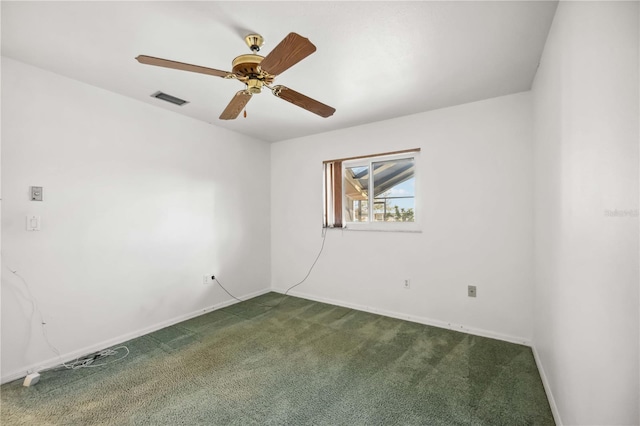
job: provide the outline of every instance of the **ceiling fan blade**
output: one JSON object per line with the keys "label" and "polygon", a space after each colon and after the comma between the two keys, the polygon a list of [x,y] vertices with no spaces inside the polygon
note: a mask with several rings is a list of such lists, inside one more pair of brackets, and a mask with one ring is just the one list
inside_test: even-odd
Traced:
{"label": "ceiling fan blade", "polygon": [[285,37],[263,60],[260,64],[261,69],[272,75],[278,75],[316,51],[316,47],[306,38],[292,32]]}
{"label": "ceiling fan blade", "polygon": [[139,55],[136,59],[139,63],[169,68],[193,72],[221,77],[225,77],[233,73],[200,66],[159,58],[143,55]]}
{"label": "ceiling fan blade", "polygon": [[222,113],[219,118],[222,120],[229,120],[236,119],[237,117],[244,108],[250,99],[252,95],[243,90],[236,93],[230,102]]}
{"label": "ceiling fan blade", "polygon": [[273,94],[293,104],[325,118],[333,115],[336,110],[334,108],[308,97],[284,86],[280,85],[273,87]]}

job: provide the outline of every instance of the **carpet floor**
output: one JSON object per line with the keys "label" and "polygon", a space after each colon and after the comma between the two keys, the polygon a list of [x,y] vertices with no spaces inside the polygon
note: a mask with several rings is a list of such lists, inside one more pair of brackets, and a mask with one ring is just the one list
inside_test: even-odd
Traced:
{"label": "carpet floor", "polygon": [[203,315],[127,342],[130,353],[125,359],[103,367],[46,371],[35,386],[23,388],[21,380],[5,384],[0,389],[0,424],[5,425],[396,425],[554,425],[553,418],[532,353],[528,347],[292,297],[284,299],[277,292],[268,294]]}

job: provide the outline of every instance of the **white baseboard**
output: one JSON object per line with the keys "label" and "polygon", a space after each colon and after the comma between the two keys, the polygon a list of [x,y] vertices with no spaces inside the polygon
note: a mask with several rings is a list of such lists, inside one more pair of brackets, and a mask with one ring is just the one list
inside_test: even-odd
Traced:
{"label": "white baseboard", "polygon": [[[490,331],[442,321],[429,318],[401,313],[342,301],[328,298],[320,297],[303,292],[291,291],[288,294],[293,296],[315,301],[339,306],[376,314],[423,324],[462,332],[478,336],[485,337],[522,345],[531,346],[531,340],[526,338],[498,333]],[[272,291],[283,294],[285,289],[271,288]]]}
{"label": "white baseboard", "polygon": [[[224,307],[239,303],[236,299],[229,299],[206,308],[191,312],[135,331],[70,352],[63,354],[59,357],[54,357],[47,360],[29,365],[1,376],[0,381],[1,385],[24,377],[29,373],[46,369],[59,365],[63,362],[69,362],[81,357],[122,343],[167,327]],[[261,295],[271,291],[271,289],[264,289],[238,297],[247,300]]]}
{"label": "white baseboard", "polygon": [[532,350],[537,367],[540,374],[541,378],[550,406],[554,420],[557,426],[562,426],[563,424],[552,391],[540,358],[534,343],[532,346]]}

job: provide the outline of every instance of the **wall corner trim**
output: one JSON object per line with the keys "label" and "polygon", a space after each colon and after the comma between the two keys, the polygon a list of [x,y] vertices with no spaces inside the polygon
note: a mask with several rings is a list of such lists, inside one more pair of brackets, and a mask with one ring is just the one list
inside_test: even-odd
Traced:
{"label": "wall corner trim", "polygon": [[534,357],[543,385],[552,413],[555,422],[557,426],[563,426],[564,423],[562,422],[560,414],[548,380],[540,358],[535,345],[534,341],[531,346]]}

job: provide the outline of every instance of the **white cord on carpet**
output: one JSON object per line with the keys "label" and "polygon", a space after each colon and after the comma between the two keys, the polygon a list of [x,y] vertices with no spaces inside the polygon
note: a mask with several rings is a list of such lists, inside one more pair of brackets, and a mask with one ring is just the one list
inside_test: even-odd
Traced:
{"label": "white cord on carpet", "polygon": [[[107,349],[82,357],[78,357],[76,360],[69,363],[61,362],[60,366],[73,370],[81,368],[93,367],[97,367],[113,363],[121,360],[125,358],[129,355],[129,349],[125,346],[120,346],[113,349]],[[17,271],[10,268],[3,262],[6,268],[23,283],[27,293],[26,297],[23,295],[32,306],[30,317],[31,322],[33,322],[35,314],[39,315],[41,330],[45,341],[51,350],[57,355],[58,359],[62,358],[59,350],[49,340],[45,326],[47,324],[37,302],[37,300],[25,278],[20,275]],[[126,350],[125,355],[115,360],[98,364],[93,364],[97,360],[109,356],[117,355],[117,350],[122,348]],[[61,367],[57,366],[49,369],[39,370],[46,371]]]}

